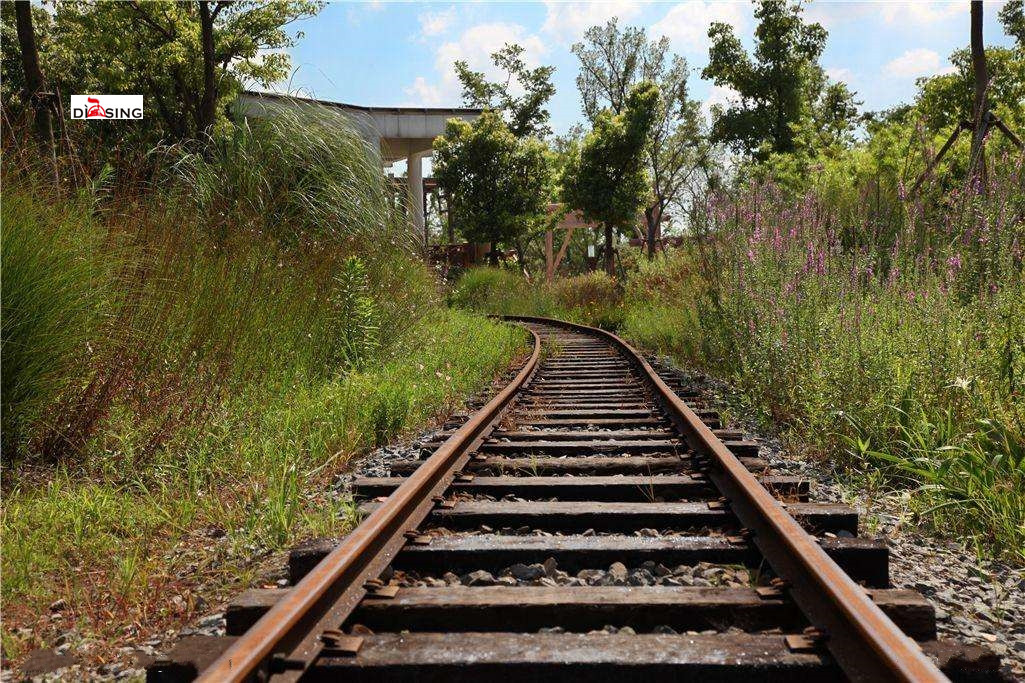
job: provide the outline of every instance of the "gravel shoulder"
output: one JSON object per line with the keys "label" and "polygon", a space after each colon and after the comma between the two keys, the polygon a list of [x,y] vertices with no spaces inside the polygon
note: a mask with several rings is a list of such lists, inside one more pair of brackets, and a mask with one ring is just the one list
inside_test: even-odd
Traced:
{"label": "gravel shoulder", "polygon": [[[980,558],[973,549],[951,538],[943,538],[916,523],[910,511],[910,491],[869,492],[855,480],[831,469],[826,462],[808,460],[785,451],[778,438],[759,432],[753,420],[741,416],[728,427],[745,430],[763,443],[758,456],[767,461],[776,473],[803,477],[813,481],[812,500],[824,502],[841,502],[859,510],[863,534],[885,538],[889,544],[891,561],[890,574],[893,587],[918,590],[937,608],[937,628],[940,636],[986,647],[1000,655],[1014,678],[1025,680],[1025,569],[994,560]],[[711,402],[721,409],[726,407],[727,386],[702,376],[694,376],[675,367],[668,358],[652,359],[660,371],[690,380],[702,388]]]}

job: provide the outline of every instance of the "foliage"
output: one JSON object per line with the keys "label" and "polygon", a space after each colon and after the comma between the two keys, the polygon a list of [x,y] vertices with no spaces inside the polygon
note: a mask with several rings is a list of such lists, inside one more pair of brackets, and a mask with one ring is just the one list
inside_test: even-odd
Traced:
{"label": "foliage", "polygon": [[[7,191],[0,206],[4,231],[2,243],[3,282],[2,303],[2,372],[3,450],[6,455],[13,453],[23,426],[28,426],[59,397],[91,351],[89,343],[98,326],[101,307],[114,281],[108,267],[97,255],[103,238],[89,222],[77,219],[75,213],[61,214],[22,195]],[[87,213],[87,207],[80,205],[78,213]]]}
{"label": "foliage", "polygon": [[550,311],[548,303],[540,304],[534,296],[529,285],[520,274],[507,269],[483,267],[467,269],[450,292],[449,303],[457,308],[487,313],[497,313],[509,315],[526,314],[536,311]]}
{"label": "foliage", "polygon": [[602,225],[605,232],[605,258],[607,271],[612,275],[613,255],[613,231],[627,226],[634,220],[649,194],[648,178],[644,166],[644,153],[646,141],[658,106],[659,92],[656,86],[646,81],[632,87],[623,111],[614,115],[607,109],[596,117],[593,129],[582,142],[579,155],[568,163],[563,180],[564,201],[570,207],[581,211],[585,219]]}
{"label": "foliage", "polygon": [[515,245],[532,223],[544,219],[551,192],[552,179],[549,156],[543,144],[534,138],[519,139],[508,128],[498,113],[486,111],[472,123],[457,119],[449,119],[445,135],[434,141],[434,172],[440,186],[446,194],[455,222],[464,236],[471,242],[491,242]]}
{"label": "foliage", "polygon": [[[25,76],[17,33],[15,14],[15,4],[11,2],[0,3],[0,95],[5,106],[21,109],[24,105]],[[52,40],[53,22],[50,13],[40,6],[32,5],[31,9],[33,27],[37,44],[50,44]]]}
{"label": "foliage", "polygon": [[[454,67],[463,90],[463,101],[466,106],[494,110],[502,113],[511,132],[517,137],[542,137],[551,134],[547,104],[556,91],[550,79],[555,69],[551,66],[541,66],[531,69],[527,67],[522,57],[524,49],[517,44],[506,44],[503,48],[491,55],[493,63],[506,74],[504,80],[497,82],[489,82],[484,73],[470,70],[465,60],[456,61]],[[513,94],[521,91],[520,95]]]}
{"label": "foliage", "polygon": [[841,83],[831,83],[817,62],[825,47],[827,32],[817,23],[806,24],[801,17],[802,5],[784,0],[761,0],[756,9],[755,49],[752,56],[747,53],[729,24],[714,22],[709,29],[710,46],[708,63],[701,75],[718,85],[730,87],[738,93],[741,102],[714,111],[713,139],[728,143],[736,149],[763,159],[771,152],[793,153],[798,145],[794,126],[811,119],[815,128],[844,137],[852,130],[855,107],[852,93]]}
{"label": "foliage", "polygon": [[503,284],[504,290],[518,292],[514,301],[498,300],[523,312],[536,309],[577,320],[613,326],[628,339],[730,382],[744,408],[781,432],[792,449],[823,458],[853,476],[883,478],[891,488],[904,489],[917,518],[988,553],[1001,553],[1025,562],[1025,404],[1022,381],[1025,369],[1025,290],[1022,172],[1025,157],[997,158],[985,194],[961,190],[941,207],[907,204],[907,218],[893,225],[886,248],[881,244],[871,188],[852,188],[850,196],[838,194],[831,178],[824,179],[798,198],[770,183],[753,183],[731,196],[712,194],[700,215],[709,223],[706,235],[653,262],[629,259],[618,316],[555,296],[560,286]]}
{"label": "foliage", "polygon": [[[89,2],[70,0],[56,3],[56,12],[36,23],[42,72],[58,92],[126,92],[143,94],[148,103],[155,103],[145,121],[158,123],[156,129],[145,128],[153,137],[168,136],[177,139],[196,137],[223,116],[224,103],[231,101],[248,82],[266,87],[288,76],[291,61],[286,51],[296,40],[286,27],[293,22],[317,14],[322,4],[311,0],[288,0],[229,2]],[[4,41],[3,81],[13,76],[12,85],[22,79],[16,41]],[[130,128],[115,127],[111,132],[134,134],[141,128],[137,125]],[[209,42],[204,42],[204,23],[209,32]],[[5,103],[9,92],[4,84]],[[4,10],[4,27],[9,20]]]}
{"label": "foliage", "polygon": [[[971,121],[973,116],[974,75],[972,69],[970,49],[964,48],[955,51],[949,58],[956,71],[918,80],[919,90],[916,106],[926,124],[931,131],[947,130],[963,121]],[[991,46],[986,49],[987,68],[990,79],[987,89],[987,98],[994,113],[1009,123],[1025,122],[1025,49],[1019,47],[1011,49]]]}
{"label": "foliage", "polygon": [[693,190],[711,162],[711,150],[702,130],[702,120],[699,103],[688,97],[688,68],[686,59],[669,53],[669,38],[648,41],[644,28],[627,27],[620,31],[615,17],[603,26],[594,26],[585,33],[584,40],[571,48],[582,63],[577,81],[585,113],[593,123],[605,107],[617,114],[622,113],[627,101],[628,89],[640,81],[650,81],[658,87],[660,95],[650,131],[646,153],[652,188],[652,197],[644,212],[648,226],[649,254],[654,248],[654,238],[670,205],[683,206],[687,190]]}
{"label": "foliage", "polygon": [[216,137],[200,152],[194,152],[187,146],[174,146],[161,150],[175,160],[171,169],[173,186],[182,193],[182,199],[196,203],[197,209],[213,218],[208,227],[217,236],[226,237],[230,225],[242,221],[285,246],[315,247],[328,243],[350,246],[364,240],[374,239],[412,252],[418,249],[418,238],[405,223],[395,219],[386,202],[387,190],[381,170],[379,150],[367,143],[342,113],[315,105],[302,107],[297,101],[296,106],[276,113],[273,117],[240,123],[224,134]]}
{"label": "foliage", "polygon": [[342,265],[335,277],[334,290],[330,300],[335,316],[334,329],[339,331],[334,341],[329,363],[344,370],[365,366],[374,358],[381,343],[378,326],[379,314],[377,305],[373,298],[366,266],[358,256],[350,256]]}
{"label": "foliage", "polygon": [[1014,37],[1016,41],[1018,49],[1025,49],[1025,3],[1021,0],[1008,0],[1000,10],[998,16],[1007,34]]}
{"label": "foliage", "polygon": [[485,267],[477,267],[466,271],[451,290],[450,304],[458,308],[482,313],[512,315],[540,315],[594,324],[599,321],[613,329],[622,321],[622,295],[615,281],[604,272],[591,272],[559,279],[551,284],[527,282],[520,274],[508,269]]}
{"label": "foliage", "polygon": [[[230,138],[215,140],[208,157],[195,157],[177,146],[154,150],[159,182],[139,185],[133,168],[117,168],[81,186],[57,186],[22,153],[5,149],[3,215],[3,458],[2,557],[5,652],[48,645],[58,622],[39,627],[36,620],[58,598],[68,603],[60,629],[83,628],[114,644],[129,624],[147,634],[183,625],[199,607],[192,597],[198,583],[224,582],[224,572],[206,568],[212,559],[241,584],[262,553],[311,533],[343,533],[355,518],[352,507],[328,492],[330,481],[354,456],[455,409],[466,395],[484,388],[522,346],[522,331],[442,307],[432,273],[401,242],[400,228],[382,232],[385,240],[365,241],[362,232],[388,214],[379,167],[364,145],[349,146],[346,129],[333,129],[342,142],[325,138],[314,120],[233,130]],[[227,538],[198,559],[196,545],[213,528]],[[182,594],[185,605],[165,601]]]}

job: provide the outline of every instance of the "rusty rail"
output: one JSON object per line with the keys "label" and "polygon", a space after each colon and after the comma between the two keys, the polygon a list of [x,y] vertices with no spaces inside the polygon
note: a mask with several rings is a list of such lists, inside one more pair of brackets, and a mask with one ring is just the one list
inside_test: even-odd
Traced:
{"label": "rusty rail", "polygon": [[709,476],[727,498],[734,513],[747,528],[752,540],[779,576],[787,582],[786,588],[817,630],[808,639],[823,641],[851,681],[948,681],[946,677],[912,640],[905,635],[869,598],[865,591],[844,572],[699,418],[666,384],[642,356],[617,335],[597,328],[542,317],[508,316],[509,320],[555,325],[590,333],[608,340],[620,349],[642,372],[653,385],[660,401],[686,436],[691,447],[710,456]]}
{"label": "rusty rail", "polygon": [[[653,389],[656,399],[699,459],[704,460],[703,472],[726,498],[726,504],[745,527],[744,535],[759,549],[778,577],[776,591],[787,591],[815,629],[787,641],[793,648],[825,646],[846,675],[854,681],[946,681],[946,677],[896,625],[873,603],[867,593],[843,571],[697,415],[630,345],[614,334],[586,326],[544,318],[516,316],[507,320],[557,326],[599,337],[615,346]],[[448,439],[338,546],[201,674],[201,681],[240,681],[273,674],[276,680],[297,680],[321,657],[356,647],[339,628],[363,598],[378,587],[372,582],[393,560],[470,457],[498,423],[522,387],[529,382],[537,368],[540,354],[540,337],[533,331],[533,354],[513,381]]]}
{"label": "rusty rail", "polygon": [[277,680],[296,680],[305,672],[325,648],[344,647],[345,636],[335,631],[369,590],[364,584],[375,577],[387,566],[406,540],[405,534],[418,526],[435,504],[433,499],[447,488],[470,452],[498,421],[520,388],[531,378],[537,367],[541,346],[540,337],[532,330],[533,351],[525,365],[511,382],[458,430],[336,548],[279,602],[202,673],[198,680],[206,682],[245,681],[262,672],[279,675]]}

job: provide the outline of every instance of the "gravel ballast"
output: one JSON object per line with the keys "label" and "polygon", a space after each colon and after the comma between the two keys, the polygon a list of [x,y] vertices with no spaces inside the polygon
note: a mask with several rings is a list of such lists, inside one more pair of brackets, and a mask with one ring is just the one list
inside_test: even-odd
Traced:
{"label": "gravel ballast", "polygon": [[[804,459],[785,452],[778,438],[759,433],[752,420],[742,418],[730,428],[744,429],[762,442],[758,456],[768,462],[774,474],[804,477],[814,482],[811,495],[813,501],[845,503],[860,513],[863,534],[885,538],[890,548],[890,574],[893,587],[917,590],[935,605],[937,612],[938,636],[987,647],[999,655],[1015,677],[1025,680],[1025,570],[999,561],[980,559],[974,550],[951,539],[941,538],[914,524],[907,511],[908,491],[871,496],[854,484],[846,483],[825,463]],[[711,404],[723,408],[728,386],[702,376],[696,376],[674,367],[671,360],[662,357],[649,359],[663,376],[675,376],[700,390]]]}

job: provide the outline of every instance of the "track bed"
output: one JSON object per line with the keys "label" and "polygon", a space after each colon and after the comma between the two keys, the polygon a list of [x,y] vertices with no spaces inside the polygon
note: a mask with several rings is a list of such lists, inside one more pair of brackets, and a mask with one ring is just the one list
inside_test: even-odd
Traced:
{"label": "track bed", "polygon": [[276,680],[449,681],[498,676],[505,680],[678,680],[693,677],[706,681],[797,680],[999,680],[997,659],[983,650],[937,640],[934,608],[916,592],[891,589],[886,543],[859,535],[857,512],[845,506],[812,502],[808,481],[772,475],[757,456],[758,445],[722,425],[717,414],[684,386],[669,386],[621,341],[604,333],[539,319],[521,320],[551,352],[536,353],[513,385],[464,425],[438,437],[421,462],[397,463],[388,477],[361,478],[353,486],[367,519],[348,539],[317,541],[292,551],[289,566],[291,588],[248,591],[227,612],[228,638],[186,641],[149,671],[149,680],[242,680],[259,672]]}

